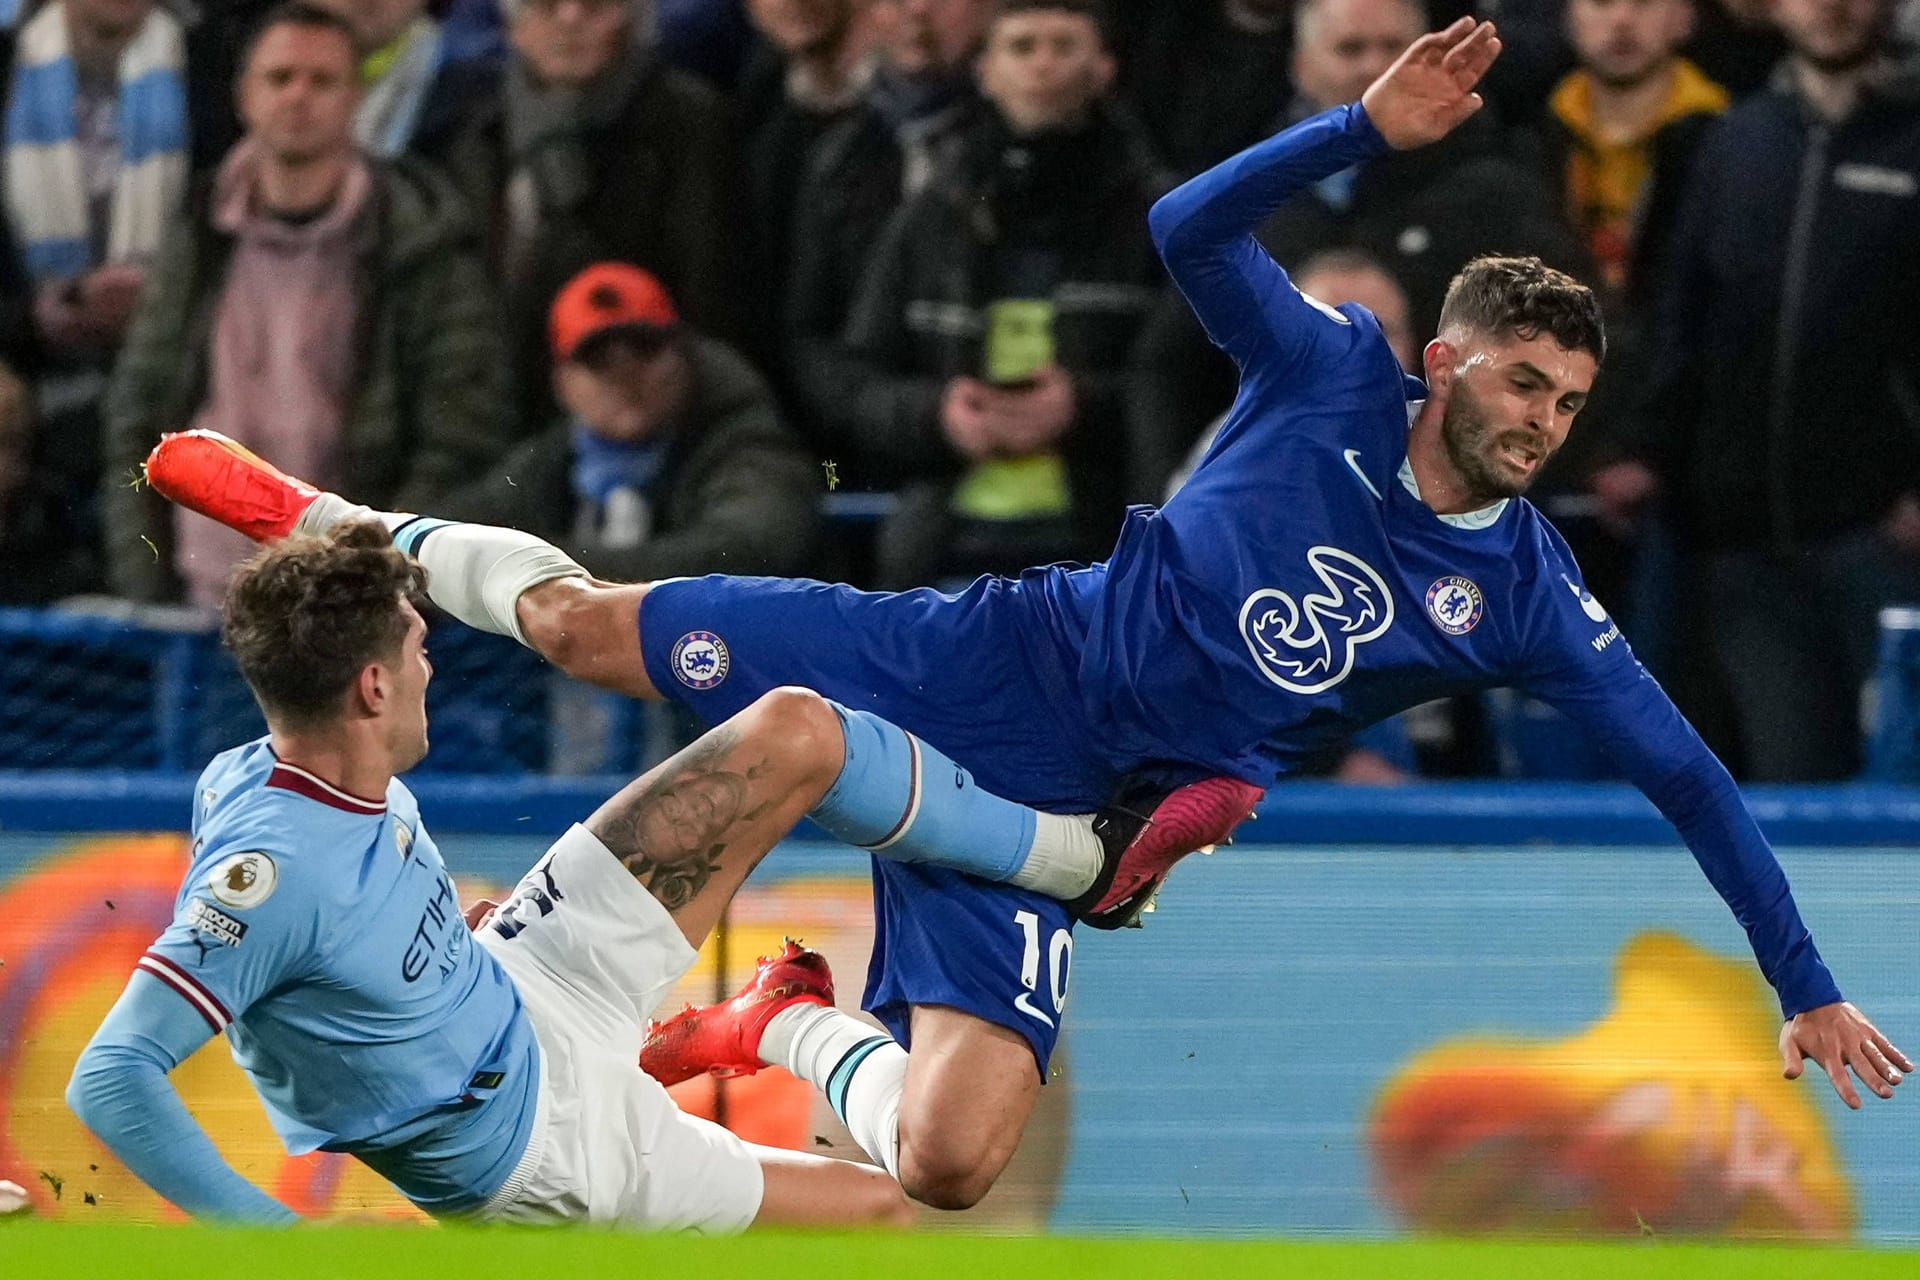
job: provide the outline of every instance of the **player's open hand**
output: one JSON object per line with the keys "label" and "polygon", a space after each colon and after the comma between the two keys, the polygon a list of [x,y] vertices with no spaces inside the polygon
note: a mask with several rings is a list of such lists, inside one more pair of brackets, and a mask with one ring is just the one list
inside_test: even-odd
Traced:
{"label": "player's open hand", "polygon": [[1408,149],[1429,144],[1443,137],[1484,105],[1475,88],[1502,48],[1492,23],[1462,18],[1443,30],[1423,36],[1412,44],[1364,94],[1360,102],[1376,128],[1395,149]]}
{"label": "player's open hand", "polygon": [[1849,1067],[1860,1082],[1882,1098],[1891,1098],[1904,1073],[1915,1071],[1915,1064],[1895,1046],[1853,1004],[1839,1001],[1800,1013],[1784,1024],[1779,1041],[1785,1078],[1798,1080],[1809,1057],[1825,1070],[1838,1094],[1850,1108],[1859,1109],[1863,1103],[1848,1074]]}

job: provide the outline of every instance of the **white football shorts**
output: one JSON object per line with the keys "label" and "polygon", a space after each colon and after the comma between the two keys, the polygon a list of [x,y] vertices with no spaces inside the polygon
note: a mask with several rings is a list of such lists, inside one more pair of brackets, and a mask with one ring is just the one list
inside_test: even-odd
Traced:
{"label": "white football shorts", "polygon": [[591,1222],[705,1233],[739,1232],[753,1222],[761,1203],[764,1183],[757,1148],[718,1125],[682,1112],[663,1088],[636,1065],[645,1022],[698,956],[668,912],[588,830],[575,824],[531,870],[475,938],[497,958],[517,986],[539,1043],[543,1062],[537,1117],[527,1151],[509,1181],[477,1215],[486,1220],[524,1223]]}

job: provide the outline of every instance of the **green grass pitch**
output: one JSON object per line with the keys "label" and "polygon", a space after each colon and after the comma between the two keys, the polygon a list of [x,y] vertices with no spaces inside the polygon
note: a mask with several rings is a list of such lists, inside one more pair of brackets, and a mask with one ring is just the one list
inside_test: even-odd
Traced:
{"label": "green grass pitch", "polygon": [[867,1276],[897,1280],[934,1275],[1040,1280],[1075,1280],[1079,1277],[1334,1278],[1341,1280],[1615,1280],[1616,1276],[1700,1280],[1804,1280],[1808,1277],[1864,1277],[1909,1280],[1920,1275],[1920,1253],[1686,1245],[1659,1240],[1625,1245],[1532,1244],[1463,1242],[1333,1243],[907,1235],[890,1237],[776,1234],[720,1239],[629,1235],[600,1231],[322,1226],[277,1232],[181,1227],[55,1224],[26,1221],[0,1224],[0,1274],[24,1280],[67,1276],[271,1280],[540,1276],[579,1280],[607,1276],[694,1280],[841,1280]]}

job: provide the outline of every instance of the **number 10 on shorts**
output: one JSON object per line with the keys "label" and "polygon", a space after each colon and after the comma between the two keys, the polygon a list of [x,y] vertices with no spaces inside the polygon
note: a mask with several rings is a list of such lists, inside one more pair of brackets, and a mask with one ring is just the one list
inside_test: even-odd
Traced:
{"label": "number 10 on shorts", "polygon": [[1042,945],[1040,919],[1033,911],[1021,911],[1014,914],[1014,921],[1023,931],[1025,945],[1021,969],[1021,982],[1026,989],[1014,1001],[1016,1009],[1052,1028],[1056,1017],[1063,1012],[1067,995],[1072,952],[1072,938],[1068,929],[1055,930],[1045,954],[1047,972],[1045,993],[1050,996],[1053,1012],[1051,1016],[1035,1005],[1032,997],[1043,990],[1041,985]]}

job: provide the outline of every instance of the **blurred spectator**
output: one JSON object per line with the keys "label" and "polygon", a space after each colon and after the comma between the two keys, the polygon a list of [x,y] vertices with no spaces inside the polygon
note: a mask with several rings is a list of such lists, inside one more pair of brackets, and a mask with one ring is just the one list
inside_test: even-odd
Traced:
{"label": "blurred spectator", "polygon": [[785,329],[786,363],[809,436],[819,434],[821,421],[838,406],[843,389],[835,372],[847,317],[869,257],[890,215],[925,186],[931,173],[956,151],[958,139],[979,111],[971,67],[991,10],[992,0],[875,0],[875,15],[882,32],[878,66],[863,109],[822,137],[809,156],[795,212]]}
{"label": "blurred spectator", "polygon": [[830,426],[847,449],[840,470],[858,481],[881,476],[904,485],[899,510],[881,533],[877,559],[884,584],[895,587],[984,572],[1009,572],[1054,558],[1095,556],[1109,548],[1124,507],[1131,351],[1161,272],[1146,231],[1145,212],[1164,185],[1147,141],[1106,102],[1114,69],[1093,7],[1085,0],[1001,0],[979,63],[980,85],[990,107],[964,135],[962,153],[894,217],[882,237],[848,322],[848,354],[833,371],[842,391]]}
{"label": "blurred spectator", "polygon": [[[1434,333],[1445,288],[1459,267],[1478,253],[1494,251],[1536,254],[1561,269],[1584,269],[1584,256],[1534,167],[1505,158],[1498,125],[1483,113],[1434,146],[1395,152],[1322,181],[1314,190],[1284,204],[1259,235],[1281,264],[1297,263],[1326,248],[1348,245],[1364,248],[1389,268],[1409,293],[1416,333]],[[1282,125],[1354,100],[1425,30],[1423,12],[1416,0],[1304,0],[1296,14],[1295,101]]]}
{"label": "blurred spectator", "polygon": [[1762,88],[1787,51],[1789,46],[1773,19],[1774,0],[1699,0],[1695,30],[1683,51],[1712,80],[1724,86],[1736,100]]}
{"label": "blurred spectator", "polygon": [[32,290],[41,445],[36,452],[36,475],[56,492],[77,529],[87,530],[101,463],[99,400],[149,267],[166,229],[179,212],[188,177],[188,113],[184,33],[173,15],[147,0],[56,0],[39,8],[15,36],[0,37],[6,78],[5,199],[9,233]]}
{"label": "blurred spectator", "polygon": [[1568,33],[1581,65],[1555,88],[1542,132],[1549,177],[1560,189],[1569,218],[1584,238],[1596,272],[1588,282],[1600,291],[1614,315],[1648,309],[1664,270],[1686,180],[1701,139],[1728,102],[1727,92],[1676,52],[1692,30],[1691,0],[1567,0]]}
{"label": "blurred spectator", "polygon": [[808,155],[821,137],[834,126],[851,118],[863,103],[875,69],[872,0],[750,0],[749,13],[766,42],[744,74],[742,88],[746,122],[746,164],[763,288],[759,297],[777,314],[784,306],[786,278],[793,258],[793,222]]}
{"label": "blurred spectator", "polygon": [[126,483],[160,433],[197,425],[223,431],[328,488],[386,507],[432,508],[437,497],[479,477],[509,445],[501,351],[477,237],[452,187],[412,161],[369,162],[357,153],[350,132],[358,98],[353,33],[338,17],[314,5],[295,3],[275,11],[245,59],[237,93],[248,132],[211,181],[196,191],[189,220],[176,223],[156,263],[115,374],[107,405],[109,463],[104,480],[108,571],[115,592],[144,601],[174,597],[183,579],[194,602],[216,604],[231,566],[249,550],[244,539]]}
{"label": "blurred spectator", "polygon": [[713,573],[798,574],[810,566],[822,472],[780,421],[769,387],[739,353],[681,323],[671,300],[655,276],[623,263],[592,266],[561,290],[551,314],[556,393],[567,419],[514,450],[486,481],[452,502],[447,514],[509,525],[549,538],[599,577],[638,581]]}
{"label": "blurred spectator", "polygon": [[625,261],[652,271],[664,281],[689,319],[704,331],[737,343],[748,331],[744,209],[734,116],[719,94],[700,80],[664,64],[654,49],[651,0],[507,0],[511,51],[502,87],[454,148],[448,163],[476,206],[487,211],[495,240],[493,259],[505,286],[508,330],[523,412],[544,418],[550,404],[545,324],[548,308],[562,283],[599,260]]}
{"label": "blurred spectator", "polygon": [[31,387],[10,369],[0,363],[0,605],[42,604],[88,589],[95,579],[90,538],[75,536],[63,497],[33,465],[34,415]]}
{"label": "blurred spectator", "polygon": [[[1432,335],[1447,285],[1458,268],[1478,253],[1526,252],[1583,276],[1586,256],[1534,164],[1507,158],[1498,126],[1485,111],[1433,146],[1388,154],[1330,177],[1282,205],[1258,235],[1280,264],[1291,270],[1320,252],[1341,247],[1359,248],[1385,266],[1407,292],[1415,334]],[[1273,130],[1353,100],[1425,29],[1417,0],[1304,0],[1295,13],[1294,100]],[[1169,289],[1143,340],[1140,397],[1145,430],[1163,433],[1160,445],[1142,450],[1143,465],[1180,456],[1203,428],[1230,405],[1238,379],[1228,359],[1210,344],[1180,297]],[[1167,472],[1139,474],[1136,492],[1158,493],[1165,487]]]}
{"label": "blurred spectator", "polygon": [[[1723,750],[1755,781],[1838,779],[1856,773],[1860,761],[1859,694],[1872,660],[1877,610],[1886,602],[1920,600],[1920,252],[1920,78],[1887,56],[1891,0],[1778,0],[1777,15],[1794,51],[1772,87],[1734,106],[1704,144],[1689,192],[1660,318],[1653,400],[1662,427],[1656,445],[1686,542],[1692,650],[1703,650],[1731,703]],[[1711,740],[1717,729],[1704,704],[1695,718]]]}
{"label": "blurred spectator", "polygon": [[489,95],[502,66],[499,56],[459,56],[460,51],[429,11],[427,0],[317,0],[322,6],[338,14],[353,28],[359,45],[362,97],[354,119],[354,136],[364,154],[388,158],[408,151],[434,159],[445,153],[477,100]]}
{"label": "blurred spectator", "polygon": [[1122,92],[1158,146],[1161,156],[1182,177],[1191,176],[1264,138],[1292,95],[1291,70],[1294,0],[1187,0],[1183,3],[1153,5],[1140,13],[1140,28],[1122,68]]}
{"label": "blurred spectator", "polygon": [[1582,66],[1557,85],[1539,130],[1548,179],[1560,190],[1567,214],[1585,242],[1595,267],[1591,281],[1608,311],[1607,367],[1566,446],[1556,456],[1533,496],[1572,545],[1591,589],[1609,605],[1637,647],[1656,638],[1646,628],[1656,621],[1633,608],[1636,553],[1642,515],[1656,487],[1650,469],[1627,455],[1634,398],[1643,393],[1650,354],[1646,338],[1660,281],[1665,277],[1684,190],[1700,143],[1727,104],[1727,93],[1677,53],[1693,29],[1691,0],[1568,0],[1567,31]]}

